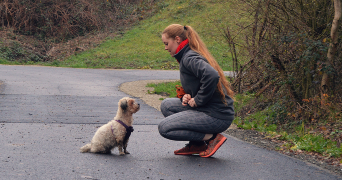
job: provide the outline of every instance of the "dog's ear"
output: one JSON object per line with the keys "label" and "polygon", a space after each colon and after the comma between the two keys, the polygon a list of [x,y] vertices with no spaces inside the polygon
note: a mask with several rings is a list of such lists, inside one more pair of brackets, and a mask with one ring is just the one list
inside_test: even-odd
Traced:
{"label": "dog's ear", "polygon": [[127,104],[127,100],[122,100],[120,106],[122,110],[126,110],[128,106]]}

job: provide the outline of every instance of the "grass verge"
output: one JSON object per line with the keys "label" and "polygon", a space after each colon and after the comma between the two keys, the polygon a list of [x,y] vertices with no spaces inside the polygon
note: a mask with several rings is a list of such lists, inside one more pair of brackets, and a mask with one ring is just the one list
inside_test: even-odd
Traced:
{"label": "grass verge", "polygon": [[174,82],[168,82],[156,84],[153,83],[147,84],[146,88],[147,87],[153,87],[154,89],[154,91],[150,92],[149,90],[148,93],[153,94],[166,95],[164,96],[171,97],[176,97],[177,93],[176,92],[176,85],[182,86],[181,85],[180,81],[176,81]]}
{"label": "grass verge", "polygon": [[284,126],[284,124],[277,123],[272,115],[274,112],[274,106],[277,106],[271,104],[267,107],[260,111],[253,112],[247,111],[246,105],[254,104],[255,99],[254,94],[240,94],[236,96],[236,100],[234,104],[235,109],[238,115],[233,122],[240,128],[250,130],[256,130],[265,135],[270,139],[277,140],[284,143],[278,150],[289,151],[304,151],[309,152],[318,153],[328,158],[330,157],[337,158],[341,161],[342,149],[342,145],[333,139],[342,135],[342,131],[339,130],[330,132],[324,131],[317,131],[317,126],[322,127],[322,124],[312,124],[301,122],[294,123],[290,126]]}

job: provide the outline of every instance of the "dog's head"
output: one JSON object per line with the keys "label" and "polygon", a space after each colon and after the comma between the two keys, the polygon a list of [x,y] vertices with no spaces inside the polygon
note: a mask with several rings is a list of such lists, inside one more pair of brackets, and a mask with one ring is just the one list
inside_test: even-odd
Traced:
{"label": "dog's head", "polygon": [[127,97],[125,97],[121,99],[120,100],[118,104],[120,109],[121,108],[123,112],[127,112],[127,111],[131,113],[136,113],[140,108],[140,104],[136,103],[134,99]]}

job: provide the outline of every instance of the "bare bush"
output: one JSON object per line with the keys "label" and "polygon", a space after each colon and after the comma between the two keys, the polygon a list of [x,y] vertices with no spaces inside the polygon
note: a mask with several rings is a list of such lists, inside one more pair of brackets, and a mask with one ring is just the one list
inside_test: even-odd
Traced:
{"label": "bare bush", "polygon": [[79,35],[83,35],[88,32],[101,30],[103,29],[117,27],[126,23],[136,16],[138,15],[138,6],[141,1],[137,0],[60,0],[56,1],[48,0],[35,1],[27,0],[3,0],[0,4],[0,18],[1,16],[0,26],[13,28],[13,30],[25,35],[36,35],[43,39],[46,37],[56,37],[64,39],[68,39]]}
{"label": "bare bush", "polygon": [[[248,5],[248,10],[254,16],[254,20],[253,24],[243,27],[246,38],[246,45],[245,49],[249,51],[250,59],[246,64],[237,66],[240,68],[234,82],[232,84],[237,91],[246,92],[255,92],[257,96],[263,96],[267,101],[276,105],[274,119],[281,120],[280,124],[285,124],[292,121],[301,122],[316,122],[322,119],[335,120],[341,117],[342,77],[341,38],[336,45],[335,57],[331,62],[327,57],[329,45],[331,41],[330,33],[334,15],[334,6],[333,1],[329,0],[314,1],[310,0],[261,0],[257,1],[245,0]],[[321,85],[323,74],[328,74],[330,78],[328,83],[329,87],[327,91],[323,91]],[[341,36],[341,27],[337,33]],[[340,112],[336,114],[330,115],[335,112]]]}
{"label": "bare bush", "polygon": [[11,61],[15,61],[20,63],[49,61],[60,60],[73,54],[91,48],[95,47],[106,39],[120,34],[128,27],[129,27],[137,21],[145,18],[154,12],[155,0],[55,0],[57,1],[47,0],[36,1],[28,0],[1,0],[0,5],[0,57]]}

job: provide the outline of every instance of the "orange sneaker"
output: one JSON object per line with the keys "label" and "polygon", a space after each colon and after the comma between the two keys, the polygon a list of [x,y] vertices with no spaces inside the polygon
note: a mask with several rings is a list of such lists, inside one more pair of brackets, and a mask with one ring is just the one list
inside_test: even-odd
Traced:
{"label": "orange sneaker", "polygon": [[227,138],[220,134],[217,134],[216,138],[214,139],[209,141],[208,146],[206,150],[200,153],[199,154],[200,157],[209,157],[213,155],[214,155],[214,154],[221,146],[227,139]]}
{"label": "orange sneaker", "polygon": [[178,150],[175,150],[174,153],[176,155],[186,155],[199,154],[201,152],[205,151],[207,149],[207,145],[204,143],[202,143],[204,144],[199,146],[195,145],[188,143],[190,144],[186,144],[186,146]]}

